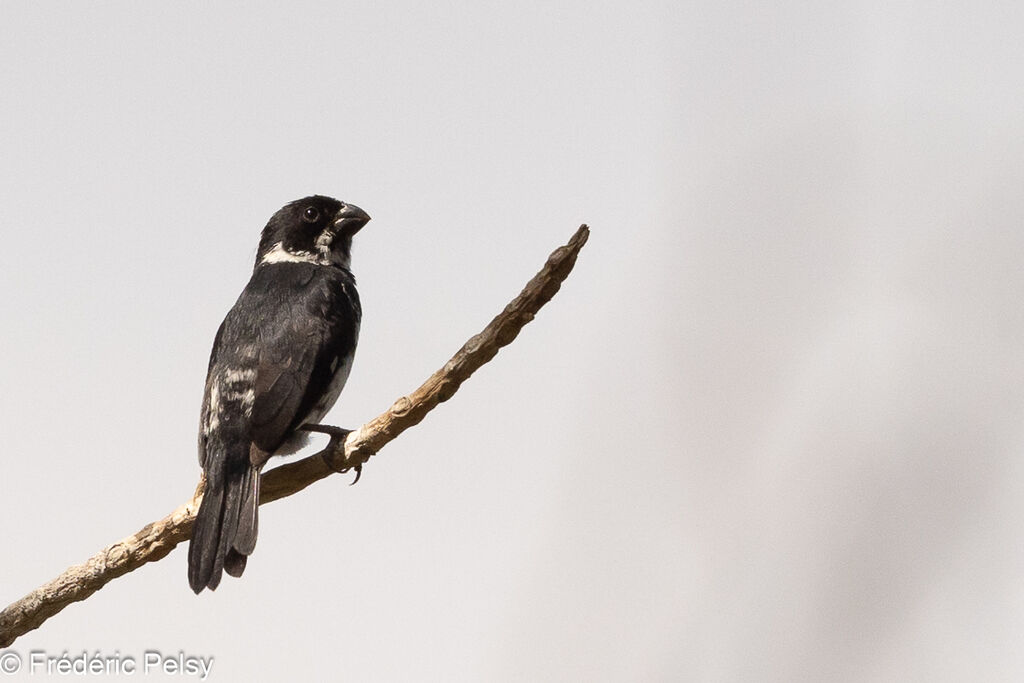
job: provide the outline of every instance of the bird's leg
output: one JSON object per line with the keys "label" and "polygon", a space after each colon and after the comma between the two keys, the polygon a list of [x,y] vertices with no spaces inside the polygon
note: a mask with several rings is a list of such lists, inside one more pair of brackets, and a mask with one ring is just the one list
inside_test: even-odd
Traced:
{"label": "bird's leg", "polygon": [[358,482],[361,476],[361,464],[356,465],[339,469],[333,464],[329,455],[336,450],[339,446],[343,447],[345,440],[352,430],[349,430],[329,425],[313,424],[305,424],[297,428],[302,431],[321,433],[329,435],[330,439],[328,446],[323,450],[319,454],[326,465],[332,470],[339,473],[346,473],[352,469],[356,471],[356,476],[350,485],[353,485]]}

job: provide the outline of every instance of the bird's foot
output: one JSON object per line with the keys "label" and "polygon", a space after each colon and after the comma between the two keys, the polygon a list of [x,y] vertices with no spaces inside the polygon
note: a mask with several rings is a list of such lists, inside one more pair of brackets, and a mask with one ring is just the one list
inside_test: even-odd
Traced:
{"label": "bird's foot", "polygon": [[352,430],[345,429],[329,425],[311,424],[305,424],[298,428],[303,431],[328,434],[330,438],[328,446],[319,453],[322,460],[333,471],[344,474],[354,469],[356,476],[350,485],[357,483],[361,476],[362,464],[357,464],[353,466],[340,468],[336,467],[330,456],[340,448],[343,448],[345,440]]}

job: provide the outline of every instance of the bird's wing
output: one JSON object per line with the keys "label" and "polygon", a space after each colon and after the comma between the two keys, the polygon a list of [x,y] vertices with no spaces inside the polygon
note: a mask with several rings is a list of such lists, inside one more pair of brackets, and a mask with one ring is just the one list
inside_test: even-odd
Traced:
{"label": "bird's wing", "polygon": [[226,319],[219,327],[216,333],[209,362],[200,414],[200,427],[198,431],[198,453],[200,466],[205,467],[206,463],[209,431],[210,409],[210,392],[213,379],[212,374],[217,349],[221,347],[221,340],[224,335]]}
{"label": "bird's wing", "polygon": [[317,362],[324,349],[326,335],[313,324],[304,329],[290,328],[286,336],[267,348],[278,350],[276,354],[265,349],[261,354],[257,366],[254,388],[254,399],[250,424],[250,437],[253,443],[266,453],[273,453],[295,427],[303,407],[309,402],[311,379],[317,367]]}
{"label": "bird's wing", "polygon": [[261,340],[253,387],[253,403],[249,424],[249,435],[253,444],[267,454],[273,454],[298,426],[319,408],[330,407],[341,388],[335,380],[339,369],[344,369],[343,378],[347,376],[346,359],[350,359],[355,348],[360,316],[358,298],[351,283],[332,269],[310,266],[306,269],[291,268],[273,273],[277,277],[293,277],[291,290],[302,293],[285,301],[270,299],[261,309]]}

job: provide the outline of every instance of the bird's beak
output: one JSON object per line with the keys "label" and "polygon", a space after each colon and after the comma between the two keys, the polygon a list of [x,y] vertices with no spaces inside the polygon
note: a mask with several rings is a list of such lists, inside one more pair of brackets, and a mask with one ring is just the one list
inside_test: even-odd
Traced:
{"label": "bird's beak", "polygon": [[367,213],[357,206],[350,204],[345,204],[336,214],[333,226],[341,232],[345,232],[348,234],[353,235],[361,229],[366,223],[370,221],[370,217]]}

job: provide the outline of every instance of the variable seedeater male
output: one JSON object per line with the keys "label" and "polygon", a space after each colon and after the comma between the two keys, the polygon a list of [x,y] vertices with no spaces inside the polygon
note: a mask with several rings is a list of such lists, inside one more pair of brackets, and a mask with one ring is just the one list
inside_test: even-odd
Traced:
{"label": "variable seedeater male", "polygon": [[206,480],[203,498],[195,520],[188,552],[188,579],[194,592],[217,588],[223,572],[240,577],[257,540],[260,471],[272,455],[292,453],[306,442],[305,425],[315,425],[335,403],[350,374],[360,326],[361,308],[350,266],[351,239],[371,218],[359,207],[319,195],[290,202],[274,214],[263,230],[251,279],[219,328],[212,349],[201,412],[199,434],[199,458]]}

